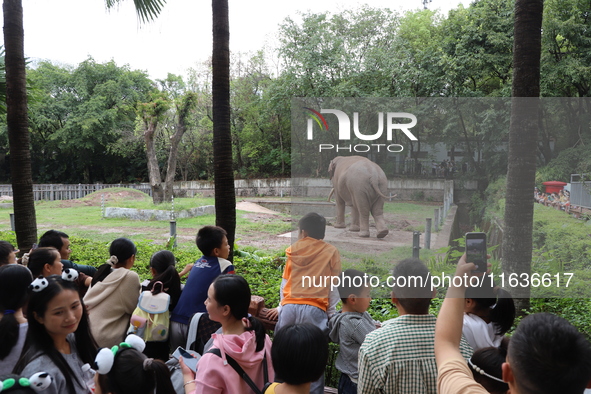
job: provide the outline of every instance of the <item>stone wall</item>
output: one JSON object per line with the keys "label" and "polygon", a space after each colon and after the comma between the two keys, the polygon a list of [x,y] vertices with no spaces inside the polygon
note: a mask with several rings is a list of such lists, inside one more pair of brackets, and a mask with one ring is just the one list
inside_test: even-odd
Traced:
{"label": "stone wall", "polygon": [[[109,218],[124,218],[132,220],[140,220],[149,221],[151,220],[164,221],[172,219],[170,210],[152,210],[128,208],[108,207],[105,210],[104,217]],[[215,214],[215,207],[212,205],[208,205],[175,212],[175,218],[187,218],[211,214]]]}

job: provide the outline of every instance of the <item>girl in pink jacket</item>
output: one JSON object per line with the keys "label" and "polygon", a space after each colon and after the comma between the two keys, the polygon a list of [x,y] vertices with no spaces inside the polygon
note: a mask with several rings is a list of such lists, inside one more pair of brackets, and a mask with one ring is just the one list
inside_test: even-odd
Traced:
{"label": "girl in pink jacket", "polygon": [[[251,296],[251,292],[248,284],[244,278],[238,275],[219,275],[210,286],[205,304],[211,320],[221,323],[222,327],[222,334],[212,334],[213,342],[212,350],[219,349],[219,354],[206,352],[199,361],[196,376],[182,363],[186,394],[225,394],[250,393],[254,392],[247,383],[228,362],[229,358],[234,359],[250,378],[258,389],[262,390],[265,384],[274,379],[274,374],[271,357],[271,342],[261,322],[248,314]],[[265,364],[267,371],[267,380],[264,373]]]}

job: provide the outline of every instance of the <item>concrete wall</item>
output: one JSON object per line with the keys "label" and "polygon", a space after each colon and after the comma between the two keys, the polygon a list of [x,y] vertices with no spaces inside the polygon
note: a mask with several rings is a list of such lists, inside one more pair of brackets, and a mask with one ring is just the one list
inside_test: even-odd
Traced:
{"label": "concrete wall", "polygon": [[[291,179],[246,180],[235,180],[237,196],[290,196],[294,197],[326,199],[332,189],[332,185],[329,179],[319,178],[295,178]],[[388,192],[393,195],[397,193],[397,199],[409,201],[444,201],[444,194],[453,201],[455,192],[461,191],[470,194],[476,189],[477,183],[472,181],[462,182],[460,191],[454,188],[458,186],[457,181],[441,179],[412,179],[401,178],[388,180]],[[187,188],[187,195],[203,194],[205,196],[213,196],[213,182],[180,182],[180,188]]]}
{"label": "concrete wall", "polygon": [[[291,192],[291,179],[287,178],[271,178],[267,179],[235,180],[236,196],[289,196]],[[175,182],[174,188],[176,196],[183,197],[192,197],[196,195],[200,195],[204,197],[214,197],[214,182],[208,181],[189,181],[187,182]]]}
{"label": "concrete wall", "polygon": [[[105,210],[104,217],[111,218],[125,218],[133,220],[142,220],[146,221],[155,220],[161,221],[172,220],[171,211],[167,210],[151,210],[127,208],[107,207]],[[203,206],[180,211],[175,213],[175,218],[187,218],[211,214],[215,214],[215,208],[212,204],[211,205]]]}

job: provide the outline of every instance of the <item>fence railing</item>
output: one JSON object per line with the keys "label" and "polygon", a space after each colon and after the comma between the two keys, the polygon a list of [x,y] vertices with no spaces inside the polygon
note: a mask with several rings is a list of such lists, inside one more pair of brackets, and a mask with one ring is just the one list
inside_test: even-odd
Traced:
{"label": "fence railing", "polygon": [[571,174],[571,181],[570,200],[571,206],[576,206],[591,209],[591,181],[587,180],[591,178],[591,174]]}
{"label": "fence railing", "polygon": [[[132,184],[106,184],[98,183],[96,184],[34,184],[33,187],[34,198],[36,201],[41,200],[67,200],[81,198],[89,194],[103,189],[116,187],[131,188],[139,190],[150,195],[151,195],[150,183]],[[13,196],[12,185],[0,185],[0,196]]]}

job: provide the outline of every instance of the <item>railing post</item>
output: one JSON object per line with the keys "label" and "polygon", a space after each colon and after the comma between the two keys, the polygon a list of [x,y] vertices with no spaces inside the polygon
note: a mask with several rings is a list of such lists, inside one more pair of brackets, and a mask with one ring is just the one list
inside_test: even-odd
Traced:
{"label": "railing post", "polygon": [[434,231],[437,232],[439,231],[439,224],[440,222],[439,217],[440,215],[439,208],[435,208],[434,211]]}
{"label": "railing post", "polygon": [[425,249],[430,250],[431,234],[432,218],[426,218],[425,235]]}
{"label": "railing post", "polygon": [[422,234],[418,231],[413,231],[413,258],[419,258],[420,242],[420,234]]}

